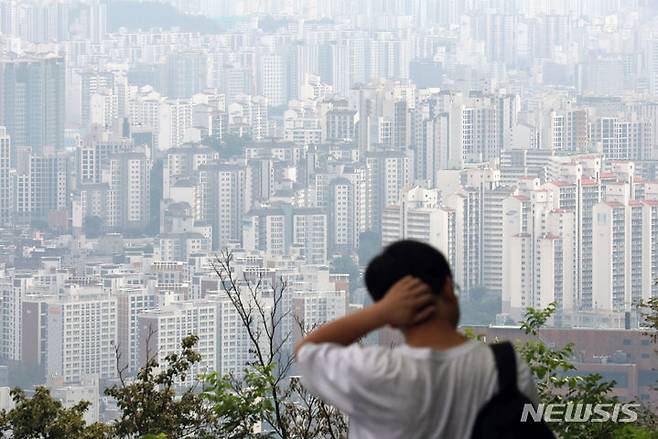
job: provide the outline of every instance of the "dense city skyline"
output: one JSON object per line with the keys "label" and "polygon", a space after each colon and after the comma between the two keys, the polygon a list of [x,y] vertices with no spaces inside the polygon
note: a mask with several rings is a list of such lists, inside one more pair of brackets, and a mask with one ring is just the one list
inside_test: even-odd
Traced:
{"label": "dense city skyline", "polygon": [[[425,241],[446,254],[464,307],[464,325],[505,327],[519,324],[527,308],[557,305],[550,335],[626,331],[631,334],[580,353],[581,368],[625,376],[619,394],[645,401],[658,401],[648,349],[629,354],[643,328],[638,304],[658,295],[658,41],[658,7],[649,0],[396,0],[126,1],[0,0],[0,409],[8,405],[9,369],[37,370],[25,383],[46,383],[66,398],[93,398],[89,421],[114,419],[117,407],[97,389],[118,379],[116,352],[133,375],[144,362],[148,342],[162,361],[190,333],[197,334],[202,358],[187,379],[209,370],[240,375],[254,355],[248,335],[217,271],[217,255],[230,250],[236,282],[259,287],[243,299],[283,309],[278,341],[289,354],[302,331],[369,305],[360,275],[370,258],[386,245],[403,238]],[[396,338],[386,331],[368,339],[367,343],[387,343]],[[280,304],[275,291],[286,285]]]}

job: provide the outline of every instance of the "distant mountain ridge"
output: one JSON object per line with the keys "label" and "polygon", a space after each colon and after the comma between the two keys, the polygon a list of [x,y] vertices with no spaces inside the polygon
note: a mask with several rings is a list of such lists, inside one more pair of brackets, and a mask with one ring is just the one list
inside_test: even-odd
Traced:
{"label": "distant mountain ridge", "polygon": [[218,33],[225,30],[233,20],[229,17],[218,19],[212,19],[204,16],[187,14],[180,11],[171,5],[162,3],[126,1],[121,0],[108,2],[108,28],[111,32],[115,32],[124,27],[130,31],[158,28],[169,29],[173,27],[177,27],[184,31],[195,31],[203,33]]}

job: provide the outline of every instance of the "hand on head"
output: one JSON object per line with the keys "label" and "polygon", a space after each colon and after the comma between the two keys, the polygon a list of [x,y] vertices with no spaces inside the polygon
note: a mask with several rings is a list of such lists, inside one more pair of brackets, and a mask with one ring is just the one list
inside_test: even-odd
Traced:
{"label": "hand on head", "polygon": [[381,300],[375,304],[386,323],[396,328],[402,328],[414,326],[431,318],[434,314],[436,310],[436,301],[437,297],[433,292],[430,286],[421,280],[411,276],[405,276],[394,284],[387,292]]}

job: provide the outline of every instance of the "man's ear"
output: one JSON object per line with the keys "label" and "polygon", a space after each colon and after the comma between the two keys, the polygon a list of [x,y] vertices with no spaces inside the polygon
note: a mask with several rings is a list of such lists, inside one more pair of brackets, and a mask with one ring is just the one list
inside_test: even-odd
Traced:
{"label": "man's ear", "polygon": [[458,298],[455,293],[453,285],[453,282],[451,278],[447,278],[444,284],[443,289],[441,296],[446,301],[451,304],[458,304]]}

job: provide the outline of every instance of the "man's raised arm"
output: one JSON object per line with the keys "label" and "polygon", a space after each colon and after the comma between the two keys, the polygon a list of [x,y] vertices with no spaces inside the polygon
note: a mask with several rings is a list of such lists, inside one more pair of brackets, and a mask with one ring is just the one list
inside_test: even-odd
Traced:
{"label": "man's raised arm", "polygon": [[419,279],[409,276],[397,281],[380,301],[364,309],[321,326],[314,330],[296,344],[296,355],[305,343],[333,343],[348,346],[371,332],[387,325],[399,328],[416,324],[421,322],[432,316],[435,310],[434,304],[436,297],[432,293],[430,287]]}

